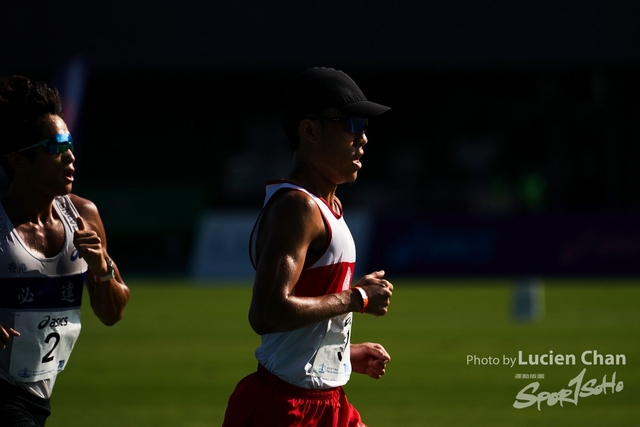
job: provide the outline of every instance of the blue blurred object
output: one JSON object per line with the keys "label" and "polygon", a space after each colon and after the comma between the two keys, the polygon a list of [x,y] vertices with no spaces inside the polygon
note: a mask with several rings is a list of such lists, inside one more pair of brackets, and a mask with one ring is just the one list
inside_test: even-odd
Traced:
{"label": "blue blurred object", "polygon": [[526,278],[516,281],[513,297],[513,316],[516,321],[525,321],[529,322],[541,319],[544,315],[544,284],[541,278]]}

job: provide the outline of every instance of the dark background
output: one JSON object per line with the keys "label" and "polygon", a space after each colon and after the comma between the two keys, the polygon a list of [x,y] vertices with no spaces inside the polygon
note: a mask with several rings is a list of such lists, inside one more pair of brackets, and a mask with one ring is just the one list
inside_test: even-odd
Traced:
{"label": "dark background", "polygon": [[[66,112],[79,146],[75,192],[97,202],[110,235],[111,252],[120,251],[120,263],[139,273],[180,274],[186,270],[197,216],[205,209],[260,208],[264,180],[285,175],[291,157],[279,124],[278,101],[289,79],[308,66],[328,66],[344,70],[357,82],[369,99],[394,107],[391,115],[372,123],[362,172],[356,184],[342,187],[338,192],[347,208],[366,209],[380,219],[378,227],[391,227],[389,217],[415,221],[429,217],[481,218],[539,218],[534,228],[553,232],[564,226],[555,219],[550,229],[545,221],[561,216],[569,225],[574,217],[632,224],[640,209],[640,64],[639,3],[632,1],[539,1],[324,2],[193,1],[85,2],[75,0],[57,4],[50,2],[11,2],[0,13],[0,74],[18,73],[53,82],[77,104],[77,114]],[[76,95],[64,85],[71,65],[80,71]],[[634,239],[626,253],[630,258],[640,253],[640,239]],[[631,263],[619,272],[634,273]]]}

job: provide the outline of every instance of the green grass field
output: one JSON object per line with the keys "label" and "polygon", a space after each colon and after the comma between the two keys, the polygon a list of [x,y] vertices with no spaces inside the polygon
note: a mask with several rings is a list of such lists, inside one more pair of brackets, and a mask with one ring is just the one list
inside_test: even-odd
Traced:
{"label": "green grass field", "polygon": [[[536,322],[524,323],[511,320],[513,282],[501,280],[396,280],[390,311],[384,318],[355,314],[352,342],[371,341],[381,342],[393,357],[385,377],[377,381],[355,374],[345,390],[369,427],[480,426],[634,426],[640,418],[640,285],[639,280],[545,280],[545,315]],[[251,288],[237,285],[194,286],[176,281],[147,281],[130,279],[128,283],[133,293],[123,321],[110,329],[99,324],[86,303],[83,312],[83,330],[67,369],[58,378],[52,402],[53,412],[47,427],[89,426],[96,427],[128,426],[181,427],[221,426],[228,397],[239,380],[255,369],[254,351],[259,342],[246,321]],[[616,374],[616,382],[624,382],[622,391],[580,398],[577,405],[568,403],[516,409],[512,406],[519,391],[534,381],[541,382],[539,391],[559,392],[585,368],[585,381],[595,378],[598,384]],[[527,354],[575,354],[578,362],[572,366],[517,366],[467,364],[467,356],[490,357],[516,357],[520,351]],[[603,354],[625,354],[626,365],[583,366],[579,356],[588,349]],[[544,375],[544,379],[517,378],[517,375]]]}

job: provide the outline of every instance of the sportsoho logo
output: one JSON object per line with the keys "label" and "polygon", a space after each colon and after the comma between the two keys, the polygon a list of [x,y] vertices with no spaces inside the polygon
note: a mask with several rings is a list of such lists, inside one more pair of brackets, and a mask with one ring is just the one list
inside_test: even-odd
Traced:
{"label": "sportsoho logo", "polygon": [[517,409],[522,409],[537,404],[537,408],[540,412],[542,402],[546,402],[548,406],[553,406],[558,403],[563,407],[563,403],[571,403],[577,406],[579,399],[602,394],[607,394],[608,390],[611,394],[622,392],[625,384],[621,381],[616,381],[616,372],[614,372],[610,381],[607,381],[607,374],[603,377],[602,382],[598,384],[598,379],[591,379],[584,383],[584,379],[587,368],[584,368],[577,376],[568,382],[568,388],[564,388],[556,392],[541,391],[536,394],[532,394],[538,391],[540,383],[536,382],[531,383],[522,389],[517,395],[513,407]]}
{"label": "sportsoho logo", "polygon": [[[607,379],[608,375],[604,375],[600,382],[595,378],[585,381],[587,368],[583,368],[579,374],[568,382],[567,388],[563,388],[558,391],[538,391],[540,387],[540,382],[533,382],[523,388],[517,395],[513,407],[517,409],[521,409],[536,405],[539,412],[542,403],[546,402],[548,407],[558,404],[571,403],[577,406],[580,398],[584,398],[608,393],[613,394],[621,392],[624,388],[624,381],[616,381],[616,372],[612,373],[611,380]],[[575,354],[553,354],[553,350],[543,355],[530,354],[525,358],[522,351],[518,351],[518,366],[529,365],[533,366],[538,365],[575,365],[577,359]],[[579,357],[583,365],[626,365],[626,356],[622,354],[601,354],[594,350],[585,350]]]}

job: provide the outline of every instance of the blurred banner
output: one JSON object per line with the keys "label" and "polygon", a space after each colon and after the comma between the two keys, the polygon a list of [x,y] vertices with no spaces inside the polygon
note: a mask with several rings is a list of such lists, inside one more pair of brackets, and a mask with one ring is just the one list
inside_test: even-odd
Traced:
{"label": "blurred banner", "polygon": [[249,257],[249,237],[257,216],[257,212],[245,211],[209,211],[202,215],[196,228],[196,236],[189,267],[189,274],[192,279],[199,281],[204,281],[210,279],[248,279],[253,276],[253,269]]}
{"label": "blurred banner", "polygon": [[374,238],[370,256],[371,269],[383,268],[391,274],[423,276],[446,275],[548,275],[640,275],[640,221],[634,215],[622,216],[579,216],[543,215],[543,216],[491,218],[467,216],[401,216],[378,218],[372,231]]}

